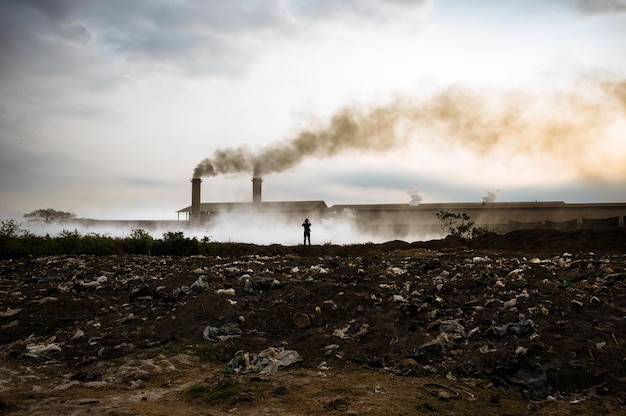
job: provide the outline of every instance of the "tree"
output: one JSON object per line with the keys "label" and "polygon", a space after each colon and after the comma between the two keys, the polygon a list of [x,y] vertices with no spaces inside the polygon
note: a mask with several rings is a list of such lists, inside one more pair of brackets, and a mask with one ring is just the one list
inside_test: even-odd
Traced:
{"label": "tree", "polygon": [[54,209],[49,208],[47,209],[40,209],[24,215],[25,219],[30,222],[41,222],[45,224],[57,223],[61,223],[75,218],[76,216],[74,213],[54,210]]}
{"label": "tree", "polygon": [[22,228],[22,224],[12,219],[7,220],[0,220],[0,237],[4,237],[13,238],[19,237],[21,235],[27,235],[28,231]]}
{"label": "tree", "polygon": [[474,222],[470,221],[470,217],[468,214],[464,213],[459,214],[445,211],[439,211],[436,216],[440,222],[441,228],[447,233],[453,236],[463,238],[470,238],[473,236]]}

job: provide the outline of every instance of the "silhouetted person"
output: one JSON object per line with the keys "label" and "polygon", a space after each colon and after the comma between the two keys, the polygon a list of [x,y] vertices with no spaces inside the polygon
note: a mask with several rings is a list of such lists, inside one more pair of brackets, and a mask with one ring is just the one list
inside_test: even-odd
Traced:
{"label": "silhouetted person", "polygon": [[304,245],[306,245],[308,239],[309,246],[311,245],[310,238],[311,223],[309,221],[307,217],[302,225],[304,228]]}

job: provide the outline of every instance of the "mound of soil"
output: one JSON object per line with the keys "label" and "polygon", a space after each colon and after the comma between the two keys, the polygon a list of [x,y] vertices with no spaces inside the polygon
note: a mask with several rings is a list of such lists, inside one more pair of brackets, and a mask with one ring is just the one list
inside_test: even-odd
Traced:
{"label": "mound of soil", "polygon": [[[456,393],[481,388],[514,393],[532,403],[565,400],[569,403],[604,396],[604,415],[624,411],[626,373],[626,291],[626,233],[625,229],[567,231],[527,230],[503,235],[487,234],[471,240],[451,238],[425,242],[395,242],[346,246],[259,246],[248,244],[213,244],[214,255],[206,257],[90,256],[59,256],[5,260],[0,263],[0,350],[1,356],[0,413],[39,414],[94,412],[90,405],[99,404],[101,413],[128,408],[93,393],[113,389],[127,401],[141,389],[143,402],[153,392],[207,391],[203,398],[225,412],[237,407],[241,414],[253,414],[257,400],[249,383],[299,371],[305,376],[325,377],[335,369],[354,387],[368,370],[408,382],[394,384],[394,395],[409,385],[415,398],[415,380],[431,380],[421,386],[456,383]],[[285,414],[316,414],[308,390],[298,392],[284,381],[263,398],[292,394],[291,400],[302,400],[302,408],[282,408]],[[319,414],[360,409],[353,397],[336,395],[322,403],[318,399]],[[274,358],[274,367],[263,369],[249,365],[269,350],[295,352],[300,360],[286,363]],[[237,392],[235,401],[220,401],[215,392],[233,385],[228,377],[247,378],[246,390]],[[409,413],[437,406],[423,401],[394,409]],[[500,392],[486,398],[499,413]],[[438,400],[450,398],[450,392],[438,391]],[[234,358],[240,350],[251,362]],[[490,414],[484,407],[477,406],[475,411]],[[192,399],[186,406],[200,406]],[[281,415],[280,406],[271,410]],[[90,402],[85,397],[99,396]]]}

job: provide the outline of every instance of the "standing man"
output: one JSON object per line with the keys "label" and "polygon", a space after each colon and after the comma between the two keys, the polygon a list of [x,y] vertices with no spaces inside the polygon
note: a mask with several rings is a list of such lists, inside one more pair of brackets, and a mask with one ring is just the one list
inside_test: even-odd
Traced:
{"label": "standing man", "polygon": [[311,245],[310,238],[310,234],[311,224],[307,218],[302,225],[304,228],[304,245],[306,245],[308,239],[309,246]]}

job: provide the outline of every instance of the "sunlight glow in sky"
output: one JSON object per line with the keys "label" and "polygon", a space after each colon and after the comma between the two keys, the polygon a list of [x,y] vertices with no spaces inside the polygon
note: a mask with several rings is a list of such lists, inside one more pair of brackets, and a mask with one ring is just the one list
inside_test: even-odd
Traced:
{"label": "sunlight glow in sky", "polygon": [[[325,145],[264,176],[263,200],[324,200],[328,205],[359,203],[410,203],[411,192],[420,194],[422,202],[479,202],[488,190],[498,190],[498,201],[625,202],[626,192],[626,0],[515,0],[498,2],[483,0],[302,0],[232,1],[72,0],[9,0],[0,2],[0,219],[21,218],[25,213],[45,208],[74,212],[79,217],[106,219],[177,219],[176,211],[190,205],[190,180],[201,161],[213,167],[215,151],[245,148],[252,160],[262,154],[274,155],[301,137],[327,137],[339,150],[331,154]],[[202,202],[251,200],[251,168],[203,177]],[[333,129],[332,122],[343,110],[358,119],[358,134],[351,138]],[[371,114],[377,111],[391,124],[374,129]]]}

